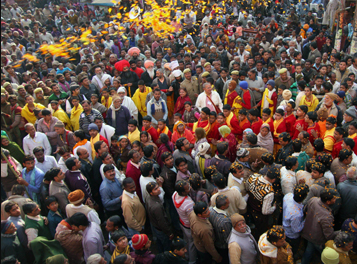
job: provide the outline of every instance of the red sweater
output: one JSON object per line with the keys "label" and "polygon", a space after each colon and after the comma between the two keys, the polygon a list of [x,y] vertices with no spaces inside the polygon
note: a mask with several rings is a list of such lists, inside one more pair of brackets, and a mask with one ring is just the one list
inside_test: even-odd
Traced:
{"label": "red sweater", "polygon": [[306,131],[307,131],[308,125],[305,121],[306,120],[302,119],[300,120],[296,120],[296,121],[293,127],[293,138],[292,138],[293,140],[297,138],[298,138],[299,133],[300,133],[298,129],[297,131],[297,126],[299,123],[302,127],[303,125],[303,130]]}
{"label": "red sweater", "polygon": [[263,124],[262,120],[258,117],[258,120],[254,122],[251,124],[251,128],[256,135],[258,135],[260,132],[261,125]]}
{"label": "red sweater", "polygon": [[290,115],[285,117],[286,127],[286,133],[287,131],[290,135],[292,139],[294,135],[294,125],[296,121],[296,116],[295,118],[294,114],[290,114]]}
{"label": "red sweater", "polygon": [[153,127],[152,126],[147,130],[145,130],[145,127],[142,127],[142,131],[144,131],[148,132],[151,136],[153,143],[157,144],[156,143],[159,137],[157,130]]}
{"label": "red sweater", "polygon": [[141,78],[141,76],[144,71],[141,69],[137,67],[134,71],[131,67],[130,70],[130,71],[135,72],[138,76],[140,80]]}
{"label": "red sweater", "polygon": [[343,140],[340,141],[335,143],[333,147],[332,153],[331,154],[333,158],[334,159],[338,157],[341,150],[342,150],[342,146]]}
{"label": "red sweater", "polygon": [[128,164],[127,162],[126,177],[129,177],[133,179],[135,183],[136,187],[136,192],[141,202],[143,203],[140,184],[140,179],[141,173],[140,169],[136,168],[131,162],[131,160],[129,160]]}
{"label": "red sweater", "polygon": [[251,92],[248,91],[244,92],[243,97],[243,98],[246,103],[244,105],[243,101],[242,99],[241,105],[244,106],[242,107],[248,110],[252,109],[251,108],[251,98],[250,93]]}

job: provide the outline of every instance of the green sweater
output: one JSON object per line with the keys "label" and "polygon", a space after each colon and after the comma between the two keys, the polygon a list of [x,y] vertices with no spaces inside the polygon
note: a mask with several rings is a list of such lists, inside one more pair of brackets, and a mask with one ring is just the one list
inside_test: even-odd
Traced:
{"label": "green sweater", "polygon": [[28,218],[26,214],[25,221],[25,230],[31,228],[38,230],[38,236],[41,236],[47,238],[48,240],[52,239],[52,237],[49,229],[48,226],[46,226],[42,218],[42,216],[40,221],[38,221]]}

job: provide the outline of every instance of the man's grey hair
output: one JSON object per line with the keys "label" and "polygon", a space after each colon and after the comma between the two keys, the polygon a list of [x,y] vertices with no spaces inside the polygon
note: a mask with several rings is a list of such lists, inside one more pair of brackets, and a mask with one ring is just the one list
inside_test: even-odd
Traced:
{"label": "man's grey hair", "polygon": [[164,70],[161,68],[157,69],[157,72],[159,72],[163,74],[164,74]]}
{"label": "man's grey hair", "polygon": [[206,87],[211,87],[211,84],[209,83],[204,83],[202,87],[204,88],[202,89],[208,88]]}
{"label": "man's grey hair", "polygon": [[216,198],[216,207],[220,209],[221,208],[226,205],[227,201],[227,196],[223,195],[218,195]]}
{"label": "man's grey hair", "polygon": [[89,264],[99,264],[102,258],[103,257],[99,254],[94,254],[90,256],[89,256],[86,263]]}
{"label": "man's grey hair", "polygon": [[347,246],[347,244],[354,241],[354,236],[351,234],[344,231],[339,231],[334,240],[334,242],[337,248],[342,248],[346,246]]}
{"label": "man's grey hair", "polygon": [[346,175],[348,179],[353,181],[357,179],[357,170],[355,166],[351,166],[351,167],[347,169],[346,174]]}

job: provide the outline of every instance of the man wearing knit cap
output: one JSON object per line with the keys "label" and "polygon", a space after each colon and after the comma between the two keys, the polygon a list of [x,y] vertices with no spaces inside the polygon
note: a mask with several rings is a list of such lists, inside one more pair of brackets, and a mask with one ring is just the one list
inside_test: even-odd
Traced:
{"label": "man wearing knit cap", "polygon": [[357,116],[356,111],[354,106],[350,106],[345,112],[343,116],[344,120],[344,124],[341,126],[347,131],[350,124],[357,119]]}
{"label": "man wearing knit cap", "polygon": [[230,263],[252,264],[256,263],[257,258],[258,254],[258,246],[256,241],[251,233],[250,227],[247,225],[243,216],[237,213],[236,213],[231,216],[232,226],[233,227],[228,239],[228,243],[229,257]]}
{"label": "man wearing knit cap", "polygon": [[94,161],[94,157],[95,159],[97,153],[96,152],[94,146],[95,143],[99,141],[102,141],[106,143],[109,149],[109,147],[108,140],[101,135],[99,133],[99,129],[97,125],[93,123],[91,123],[88,127],[89,134],[91,138],[90,137],[90,141],[92,149],[92,158]]}
{"label": "man wearing knit cap", "polygon": [[151,242],[146,234],[136,234],[131,238],[132,243],[132,247],[133,247],[135,251],[134,252],[130,252],[130,256],[138,263],[151,263],[155,257],[155,256],[149,249],[151,245]]}
{"label": "man wearing knit cap", "polygon": [[74,136],[73,132],[65,129],[65,126],[63,122],[61,121],[57,121],[54,126],[54,129],[57,134],[57,148],[60,147],[67,145],[69,149],[70,153],[71,152],[73,151],[73,147],[76,145],[76,141],[75,141],[73,136]]}
{"label": "man wearing knit cap", "polygon": [[[215,81],[217,80],[219,76],[218,75],[216,72],[212,71],[212,66],[210,62],[207,62],[203,65],[206,73],[207,71],[214,80]],[[201,85],[202,82],[202,76],[203,72],[199,77],[198,80]]]}
{"label": "man wearing knit cap", "polygon": [[190,226],[192,235],[197,251],[198,255],[199,263],[211,263],[213,258],[218,264],[222,261],[222,257],[217,251],[214,245],[214,233],[213,228],[211,224],[208,219],[210,215],[210,210],[206,202],[198,201],[193,207],[194,212],[189,215]]}
{"label": "man wearing knit cap", "polygon": [[[252,108],[253,99],[252,94],[252,93],[248,88],[248,82],[246,81],[241,81],[240,80],[239,85],[241,91],[237,93],[243,98],[241,100],[237,100],[237,103],[241,104],[244,109],[249,110]],[[255,104],[255,99],[254,102]]]}
{"label": "man wearing knit cap", "polygon": [[199,93],[200,93],[198,80],[197,79],[195,76],[192,76],[190,69],[185,69],[183,73],[185,78],[184,81],[181,82],[180,87],[185,88],[186,88],[188,96],[189,96],[193,104],[195,104]]}
{"label": "man wearing knit cap", "polygon": [[125,106],[130,111],[131,115],[131,117],[135,119],[136,120],[138,120],[138,109],[134,102],[130,97],[125,95],[126,93],[126,88],[124,87],[119,87],[119,88],[117,91],[118,94],[120,99],[122,100],[122,102],[121,106]]}
{"label": "man wearing knit cap", "polygon": [[291,76],[288,76],[288,70],[285,68],[283,68],[279,70],[279,77],[275,79],[275,87],[279,87],[280,85],[284,85],[288,88],[290,88],[293,83],[293,80]]}
{"label": "man wearing knit cap", "polygon": [[[66,213],[67,217],[70,217],[76,213],[81,213],[85,214],[90,222],[94,222],[100,225],[102,223],[101,222],[97,213],[92,207],[91,209],[92,204],[89,203],[83,204],[84,200],[85,200],[85,196],[82,190],[78,189],[68,194],[68,199],[69,203],[66,207]],[[91,204],[90,205],[89,207],[89,205],[86,204]]]}
{"label": "man wearing knit cap", "polygon": [[345,92],[343,91],[339,91],[338,93],[337,91],[337,96],[336,101],[338,106],[344,114],[346,112],[347,108],[345,101],[344,103],[345,96]]}

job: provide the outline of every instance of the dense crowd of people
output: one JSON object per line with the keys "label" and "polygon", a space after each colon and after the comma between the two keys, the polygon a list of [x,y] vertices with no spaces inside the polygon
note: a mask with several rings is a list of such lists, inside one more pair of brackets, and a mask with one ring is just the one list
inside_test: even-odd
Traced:
{"label": "dense crowd of people", "polygon": [[[135,23],[127,23],[123,19],[131,7],[130,1],[121,1],[120,7],[104,8],[74,1],[64,2],[30,1],[28,8],[22,8],[13,0],[7,0],[1,10],[1,263],[174,264],[194,263],[271,264],[303,263],[348,264],[357,263],[357,54],[348,55],[352,47],[354,5],[344,10],[338,1],[300,1],[294,5],[282,0],[273,2],[253,1],[220,1],[185,3],[179,1],[172,6],[171,21],[164,21],[173,32],[155,32],[147,23],[157,12],[151,6],[139,1],[142,10]],[[336,31],[343,25],[339,42],[335,42]],[[40,53],[40,47],[47,47],[51,52]],[[60,47],[64,42],[70,43],[64,51]],[[157,1],[159,7],[168,3]]]}

